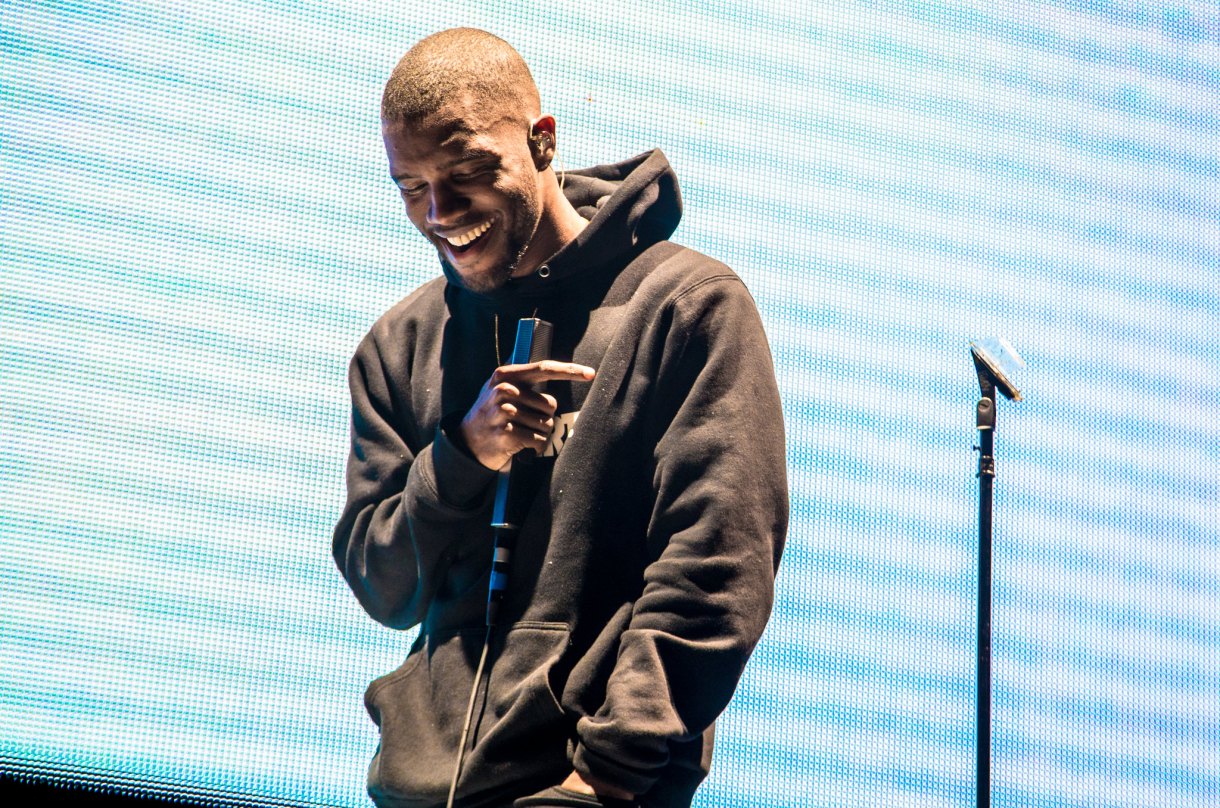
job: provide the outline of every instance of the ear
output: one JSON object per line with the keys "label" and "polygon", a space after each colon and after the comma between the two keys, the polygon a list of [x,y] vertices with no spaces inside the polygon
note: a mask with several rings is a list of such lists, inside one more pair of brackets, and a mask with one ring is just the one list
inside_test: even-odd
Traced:
{"label": "ear", "polygon": [[531,121],[530,130],[530,146],[535,166],[539,172],[546,170],[554,159],[556,148],[556,123],[554,117],[547,113]]}

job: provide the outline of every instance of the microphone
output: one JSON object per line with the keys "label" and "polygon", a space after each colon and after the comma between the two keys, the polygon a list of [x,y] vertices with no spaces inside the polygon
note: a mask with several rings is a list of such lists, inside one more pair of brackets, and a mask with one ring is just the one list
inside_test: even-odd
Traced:
{"label": "microphone", "polygon": [[[464,725],[461,732],[455,765],[448,794],[447,808],[453,808],[459,779],[462,769],[477,695],[487,660],[493,628],[496,624],[500,607],[506,595],[509,579],[509,568],[513,550],[530,501],[537,489],[537,468],[534,453],[527,449],[515,454],[507,468],[499,472],[491,525],[495,536],[486,614],[486,632],[469,699]],[[552,325],[548,322],[533,317],[520,319],[510,364],[526,364],[546,359],[550,354]]]}
{"label": "microphone", "polygon": [[[516,541],[529,504],[537,489],[538,466],[533,450],[525,449],[515,455],[506,469],[499,471],[491,525],[495,532],[495,537],[486,616],[487,628],[493,627],[496,623],[500,606],[506,595],[509,582],[509,568]],[[552,325],[546,321],[532,317],[519,320],[516,338],[510,364],[528,364],[548,358],[551,347]]]}

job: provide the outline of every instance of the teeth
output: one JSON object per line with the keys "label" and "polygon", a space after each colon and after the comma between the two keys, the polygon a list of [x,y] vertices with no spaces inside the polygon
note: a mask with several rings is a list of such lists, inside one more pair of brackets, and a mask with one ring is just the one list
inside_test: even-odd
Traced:
{"label": "teeth", "polygon": [[446,239],[451,245],[460,247],[465,246],[472,242],[488,230],[492,224],[489,220],[476,226],[467,232],[451,237],[446,237]]}

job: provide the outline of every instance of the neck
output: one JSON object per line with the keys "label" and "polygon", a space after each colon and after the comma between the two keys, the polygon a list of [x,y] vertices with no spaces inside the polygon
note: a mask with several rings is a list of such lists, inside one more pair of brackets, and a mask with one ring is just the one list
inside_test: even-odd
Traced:
{"label": "neck", "polygon": [[544,179],[545,186],[543,212],[533,239],[513,272],[513,277],[523,277],[534,271],[552,256],[576,238],[588,223],[576,210],[562,192],[552,169],[547,169]]}

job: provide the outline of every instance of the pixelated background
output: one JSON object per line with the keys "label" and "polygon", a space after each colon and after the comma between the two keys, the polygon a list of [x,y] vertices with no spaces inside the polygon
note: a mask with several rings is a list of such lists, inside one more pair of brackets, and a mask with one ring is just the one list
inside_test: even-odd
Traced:
{"label": "pixelated background", "polygon": [[1000,405],[995,540],[994,804],[1005,806],[1209,806],[1220,804],[1220,474],[1220,105],[1220,19],[1213,4],[1109,2],[559,2],[32,2],[0,7],[0,509],[0,770],[196,796],[245,794],[265,804],[359,806],[377,735],[360,702],[366,682],[398,665],[413,635],[382,629],[361,612],[330,560],[330,533],[342,501],[349,409],[344,370],[357,341],[382,311],[438,271],[435,254],[410,227],[386,171],[376,116],[381,86],[398,56],[422,35],[457,24],[487,28],[514,43],[532,66],[570,169],[662,147],[681,178],[687,213],[675,239],[730,263],[753,291],[771,338],[787,419],[793,519],[772,622],[720,727],[714,769],[697,806],[973,806],[975,539],[974,377],[966,345],[974,337],[1005,335],[1027,359],[1026,403]]}

